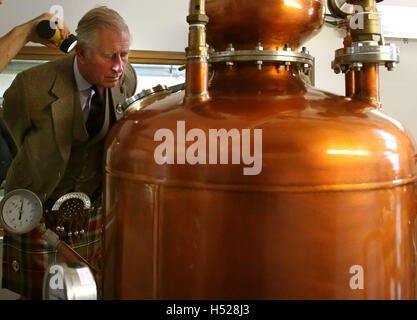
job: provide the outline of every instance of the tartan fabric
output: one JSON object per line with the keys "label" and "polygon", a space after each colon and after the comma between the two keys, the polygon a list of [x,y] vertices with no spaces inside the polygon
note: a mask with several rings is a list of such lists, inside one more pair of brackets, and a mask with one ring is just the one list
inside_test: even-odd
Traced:
{"label": "tartan fabric", "polygon": [[[45,271],[49,264],[53,263],[66,262],[63,256],[49,247],[43,239],[39,231],[35,230],[28,234],[19,236],[5,232],[3,248],[3,277],[2,286],[27,298],[36,299],[42,299],[42,290]],[[86,234],[80,241],[69,243],[72,248],[100,272],[101,268],[102,232],[101,197],[100,197],[91,205],[95,208],[91,213],[89,221],[89,228]],[[100,291],[101,284],[97,284],[98,290]]]}

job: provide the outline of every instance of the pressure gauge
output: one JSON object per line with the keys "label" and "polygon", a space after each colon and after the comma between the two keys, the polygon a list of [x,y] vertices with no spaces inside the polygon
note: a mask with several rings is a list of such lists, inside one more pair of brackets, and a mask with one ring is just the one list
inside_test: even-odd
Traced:
{"label": "pressure gauge", "polygon": [[348,0],[327,0],[327,5],[329,10],[333,16],[339,18],[343,19],[350,15],[354,14],[354,5],[350,4]]}
{"label": "pressure gauge", "polygon": [[43,211],[42,203],[38,196],[30,190],[22,189],[16,189],[6,194],[0,203],[0,221],[4,229],[10,233],[19,234],[24,234],[29,232],[38,227],[42,217]]}
{"label": "pressure gauge", "polygon": [[[332,15],[332,16],[343,19],[355,13],[355,4],[354,0],[327,0],[327,6]],[[376,0],[377,3],[384,1],[382,0]]]}

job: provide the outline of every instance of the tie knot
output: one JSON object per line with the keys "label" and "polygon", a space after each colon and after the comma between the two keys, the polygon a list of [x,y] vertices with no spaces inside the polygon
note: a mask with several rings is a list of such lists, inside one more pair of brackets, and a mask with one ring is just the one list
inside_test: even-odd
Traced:
{"label": "tie knot", "polygon": [[92,100],[96,101],[100,101],[102,97],[102,91],[98,86],[94,85],[90,87],[92,88],[91,89],[95,92],[93,92]]}

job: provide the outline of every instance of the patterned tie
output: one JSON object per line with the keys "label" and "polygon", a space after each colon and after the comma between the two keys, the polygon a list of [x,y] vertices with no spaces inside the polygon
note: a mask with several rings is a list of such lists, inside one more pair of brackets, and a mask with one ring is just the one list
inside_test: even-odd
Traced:
{"label": "patterned tie", "polygon": [[90,89],[94,90],[94,94],[91,100],[89,113],[86,124],[87,131],[90,137],[91,138],[95,136],[101,129],[103,125],[104,121],[105,113],[105,109],[103,101],[103,94],[101,90],[97,86],[93,85]]}

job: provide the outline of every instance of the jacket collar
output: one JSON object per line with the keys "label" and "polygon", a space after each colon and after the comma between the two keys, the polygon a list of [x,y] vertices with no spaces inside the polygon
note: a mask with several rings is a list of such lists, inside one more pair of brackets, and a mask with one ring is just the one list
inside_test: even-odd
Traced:
{"label": "jacket collar", "polygon": [[58,69],[54,83],[50,91],[58,98],[63,97],[74,94],[74,88],[76,91],[76,84],[73,69],[73,63],[76,55],[71,55],[60,60],[60,66]]}
{"label": "jacket collar", "polygon": [[78,91],[84,91],[90,89],[92,86],[82,75],[79,70],[77,60],[77,56],[76,58],[75,56],[73,65],[74,75],[75,81],[77,85]]}

